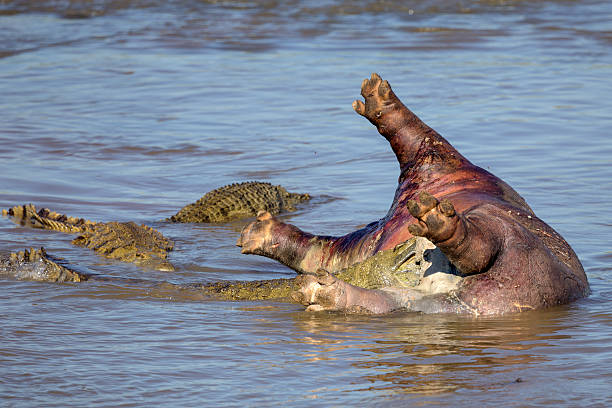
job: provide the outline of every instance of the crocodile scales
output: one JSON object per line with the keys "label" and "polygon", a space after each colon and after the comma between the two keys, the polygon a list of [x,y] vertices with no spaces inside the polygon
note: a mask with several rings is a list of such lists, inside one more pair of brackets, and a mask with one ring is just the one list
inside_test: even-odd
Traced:
{"label": "crocodile scales", "polygon": [[242,218],[255,216],[259,211],[267,211],[274,215],[287,211],[295,211],[295,205],[299,203],[310,199],[310,194],[291,193],[281,186],[269,183],[254,181],[250,182],[236,183],[218,188],[207,193],[197,201],[184,207],[176,214],[168,219],[169,221],[186,223],[193,222],[204,222],[209,223],[226,222]]}

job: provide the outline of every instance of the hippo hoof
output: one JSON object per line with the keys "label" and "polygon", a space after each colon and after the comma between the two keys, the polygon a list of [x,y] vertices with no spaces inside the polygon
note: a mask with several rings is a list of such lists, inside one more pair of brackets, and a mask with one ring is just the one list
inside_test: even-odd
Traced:
{"label": "hippo hoof", "polygon": [[411,234],[415,236],[421,236],[427,238],[434,243],[449,239],[453,234],[457,226],[458,218],[453,204],[447,200],[440,202],[433,196],[426,192],[419,193],[419,201],[415,200],[409,200],[407,207],[412,216],[417,219],[417,223],[412,224],[408,227]]}
{"label": "hippo hoof", "polygon": [[336,278],[328,272],[322,269],[318,269],[316,275],[304,274],[297,277],[298,281],[299,289],[291,294],[293,300],[306,306],[306,311],[332,311],[341,310],[346,307],[346,297],[345,288],[346,284]]}
{"label": "hippo hoof", "polygon": [[370,79],[364,79],[361,88],[361,95],[365,98],[365,103],[359,100],[355,100],[352,105],[355,111],[368,119],[377,126],[381,125],[384,113],[394,108],[399,101],[391,89],[388,81],[384,80],[377,74],[373,73]]}
{"label": "hippo hoof", "polygon": [[265,211],[260,211],[257,215],[256,220],[245,226],[242,231],[241,234],[236,243],[237,246],[242,248],[241,253],[246,254],[257,254],[261,253],[270,237],[270,232],[273,224],[277,222],[269,212]]}

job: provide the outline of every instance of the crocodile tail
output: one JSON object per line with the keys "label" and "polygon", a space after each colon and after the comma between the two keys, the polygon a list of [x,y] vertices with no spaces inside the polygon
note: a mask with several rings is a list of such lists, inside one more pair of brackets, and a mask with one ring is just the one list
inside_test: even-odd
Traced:
{"label": "crocodile tail", "polygon": [[22,225],[31,227],[68,233],[79,233],[86,229],[88,225],[94,225],[94,222],[81,218],[71,217],[51,211],[47,208],[42,208],[38,212],[33,204],[28,204],[13,207],[7,210],[2,210],[2,215],[13,217],[15,221]]}

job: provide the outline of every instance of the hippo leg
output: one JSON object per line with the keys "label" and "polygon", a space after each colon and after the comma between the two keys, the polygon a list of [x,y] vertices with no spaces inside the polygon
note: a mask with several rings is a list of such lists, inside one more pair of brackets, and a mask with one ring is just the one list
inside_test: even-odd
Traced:
{"label": "hippo leg", "polygon": [[[275,259],[299,272],[315,273],[318,268],[323,268],[333,273],[364,260],[381,250],[391,249],[412,237],[403,224],[414,220],[405,208],[405,203],[422,185],[424,189],[441,175],[447,175],[463,165],[470,169],[471,164],[444,139],[424,123],[399,100],[387,81],[383,81],[377,74],[372,74],[371,78],[362,81],[361,94],[365,100],[352,103],[355,111],[368,119],[389,142],[400,164],[400,177],[393,204],[386,217],[343,236],[330,236],[310,234],[282,222],[261,217],[245,227],[237,243],[245,254],[256,254]],[[435,193],[444,192],[443,183],[439,184]],[[487,183],[479,179],[479,188],[486,188]],[[424,164],[426,172],[420,170]]]}
{"label": "hippo leg", "polygon": [[268,212],[262,210],[257,216],[256,220],[244,227],[235,245],[242,247],[241,254],[255,254],[270,257],[290,267],[299,273],[313,271],[317,263],[307,256],[309,250],[321,248],[322,244],[316,245],[317,240],[314,235],[302,231],[293,225],[284,223],[278,220]]}
{"label": "hippo leg", "polygon": [[399,302],[383,290],[371,290],[358,287],[338,279],[324,269],[318,269],[316,275],[304,274],[297,277],[299,289],[292,293],[293,300],[306,306],[306,311],[340,311],[358,313],[386,313],[403,307]]}
{"label": "hippo leg", "polygon": [[424,140],[431,142],[443,168],[448,169],[454,168],[467,161],[445,140],[404,105],[391,88],[387,80],[383,80],[378,74],[373,73],[370,79],[366,79],[362,82],[361,91],[364,101],[355,100],[352,106],[356,112],[370,121],[376,127],[380,134],[388,140],[397,158],[402,172],[415,166],[417,157],[422,148],[422,144]]}
{"label": "hippo leg", "polygon": [[451,293],[428,293],[418,289],[389,287],[378,289],[364,289],[342,281],[326,271],[319,269],[316,274],[304,274],[297,277],[296,282],[297,290],[290,294],[293,300],[305,306],[307,312],[330,311],[338,311],[349,313],[383,314],[399,310],[432,313],[475,313],[472,309],[466,306]]}
{"label": "hippo leg", "polygon": [[263,248],[269,240],[273,238],[270,234],[275,220],[269,212],[259,212],[255,221],[247,225],[242,232],[237,242],[237,246],[242,248],[241,253],[246,254],[260,254]]}

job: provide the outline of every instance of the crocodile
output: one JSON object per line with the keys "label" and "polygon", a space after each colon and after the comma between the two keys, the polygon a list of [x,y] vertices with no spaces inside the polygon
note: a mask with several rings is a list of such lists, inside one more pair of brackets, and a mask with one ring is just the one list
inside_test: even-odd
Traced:
{"label": "crocodile", "polygon": [[[160,232],[144,224],[140,225],[133,222],[97,222],[82,218],[73,217],[43,208],[39,210],[32,204],[16,206],[1,212],[5,216],[11,216],[20,225],[78,235],[71,243],[75,245],[89,248],[106,257],[136,264],[147,268],[165,271],[175,271],[174,266],[167,260],[169,252],[173,250],[174,244]],[[175,215],[166,220],[174,222],[226,222],[256,215],[258,211],[266,211],[276,214],[287,211],[295,211],[295,205],[311,198],[309,194],[290,193],[282,186],[264,182],[251,181],[223,186],[207,193],[195,203],[187,205]]]}
{"label": "crocodile", "polygon": [[65,282],[83,282],[89,280],[89,275],[77,272],[65,265],[63,260],[47,254],[44,248],[37,249],[33,248],[29,248],[22,251],[12,253],[5,257],[0,257],[0,274],[9,275],[21,280],[25,280],[62,283]]}
{"label": "crocodile", "polygon": [[178,285],[163,281],[156,282],[148,280],[94,274],[78,271],[74,268],[64,259],[48,254],[44,247],[39,248],[30,248],[5,255],[0,255],[0,276],[7,276],[18,280],[54,283],[79,283],[88,281],[109,282],[117,284],[139,284],[146,288],[157,287],[162,287],[166,290],[170,289],[179,290],[198,290],[211,297],[221,300],[265,300],[269,299],[280,300],[289,300],[290,293],[298,288],[294,278],[251,281],[224,281]]}
{"label": "crocodile", "polygon": [[175,245],[160,232],[144,224],[140,225],[133,222],[96,222],[81,218],[71,217],[43,208],[38,211],[33,204],[15,206],[15,207],[2,211],[3,216],[10,216],[21,225],[79,235],[71,242],[75,245],[88,248],[106,257],[136,264],[145,267],[165,271],[173,271],[174,267],[167,259],[169,253]]}
{"label": "crocodile", "polygon": [[264,182],[251,181],[251,182],[236,183],[218,188],[207,193],[194,203],[188,204],[171,217],[167,221],[186,223],[215,223],[232,221],[237,219],[253,217],[260,211],[267,211],[274,215],[287,211],[296,211],[295,205],[311,198],[309,194],[290,193],[282,186]]}

